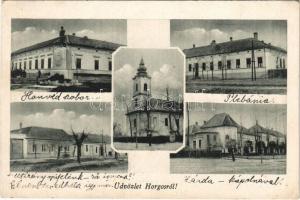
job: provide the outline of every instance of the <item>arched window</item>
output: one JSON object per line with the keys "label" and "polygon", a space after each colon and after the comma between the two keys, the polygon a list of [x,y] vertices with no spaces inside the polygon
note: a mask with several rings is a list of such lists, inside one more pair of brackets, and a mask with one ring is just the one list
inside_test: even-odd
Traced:
{"label": "arched window", "polygon": [[145,82],[144,87],[144,91],[147,91],[148,87],[147,89],[147,84]]}
{"label": "arched window", "polygon": [[227,140],[229,140],[230,137],[228,136],[230,135],[226,135],[225,138]]}

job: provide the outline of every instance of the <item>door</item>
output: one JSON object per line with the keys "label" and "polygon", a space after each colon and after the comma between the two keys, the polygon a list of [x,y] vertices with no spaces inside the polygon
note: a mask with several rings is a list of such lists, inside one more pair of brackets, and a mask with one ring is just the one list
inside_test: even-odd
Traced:
{"label": "door", "polygon": [[22,159],[23,157],[23,140],[21,139],[11,139],[11,146],[10,155],[11,159]]}
{"label": "door", "polygon": [[195,78],[199,77],[199,64],[197,63],[195,63]]}

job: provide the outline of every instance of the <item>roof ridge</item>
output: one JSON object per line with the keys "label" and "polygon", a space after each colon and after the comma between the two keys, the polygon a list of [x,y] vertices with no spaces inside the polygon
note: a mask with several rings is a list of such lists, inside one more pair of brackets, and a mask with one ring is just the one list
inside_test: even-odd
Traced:
{"label": "roof ridge", "polygon": [[[250,39],[255,40],[257,39],[253,38],[249,37],[250,38],[245,38],[236,40],[220,42],[221,43],[216,42],[215,45],[223,44],[228,43],[237,42],[245,40],[252,40]],[[207,45],[195,47],[184,49],[183,48],[183,52],[185,50],[196,49],[208,47],[213,46],[210,44]],[[263,42],[259,40],[258,40],[257,41]]]}

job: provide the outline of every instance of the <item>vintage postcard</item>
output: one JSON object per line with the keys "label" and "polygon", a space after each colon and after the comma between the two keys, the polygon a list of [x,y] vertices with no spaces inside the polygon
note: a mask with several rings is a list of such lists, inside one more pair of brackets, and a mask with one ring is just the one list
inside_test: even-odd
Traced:
{"label": "vintage postcard", "polygon": [[2,5],[1,26],[0,111],[0,196],[10,198],[55,198],[192,199],[299,199],[299,6],[299,2],[273,1],[164,1],[158,2],[142,1],[5,1]]}

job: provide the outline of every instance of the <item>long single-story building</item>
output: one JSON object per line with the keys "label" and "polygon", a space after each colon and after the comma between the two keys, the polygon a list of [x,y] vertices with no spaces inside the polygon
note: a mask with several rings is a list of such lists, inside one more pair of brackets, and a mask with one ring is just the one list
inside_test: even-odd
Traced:
{"label": "long single-story building", "polygon": [[19,69],[25,71],[27,77],[47,76],[47,78],[56,74],[63,75],[65,79],[75,80],[80,82],[88,80],[91,81],[96,77],[103,76],[111,76],[112,66],[112,62],[111,60],[112,54],[117,48],[121,46],[120,44],[87,38],[87,36],[81,37],[76,36],[74,32],[72,35],[66,35],[63,27],[62,26],[58,37],[20,49],[11,53],[11,69],[14,70]]}
{"label": "long single-story building", "polygon": [[228,153],[229,148],[233,148],[233,150],[242,154],[253,153],[268,153],[268,154],[277,152],[278,153],[285,153],[286,136],[278,131],[272,129],[268,129],[263,127],[257,123],[248,129],[238,124],[229,114],[225,113],[215,114],[209,121],[204,121],[201,127],[197,122],[189,127],[189,133],[187,136],[188,145],[190,149],[195,150],[207,152],[212,151],[219,151],[224,153]]}
{"label": "long single-story building", "polygon": [[192,48],[183,50],[186,56],[186,75],[188,79],[192,78],[201,79],[239,79],[244,78],[250,79],[255,76],[255,78],[272,78],[277,77],[286,78],[287,62],[287,51],[284,49],[265,42],[258,39],[258,33],[255,31],[253,38],[249,38],[234,40],[231,36],[228,42],[217,43],[214,39],[209,45],[197,47],[194,44]]}
{"label": "long single-story building", "polygon": [[[75,142],[73,135],[66,133],[64,130],[60,129],[41,127],[31,126],[29,127],[21,128],[14,130],[12,130],[10,134],[10,159],[12,160],[16,159],[37,158],[65,158],[76,157],[77,154]],[[114,157],[114,152],[110,145],[110,137],[97,134],[88,134],[88,137],[84,141],[81,147],[81,153],[82,157],[91,157],[95,158],[100,157]]]}

